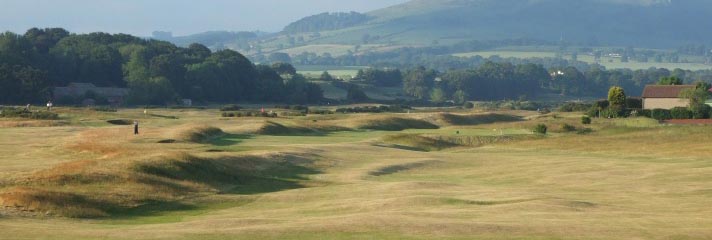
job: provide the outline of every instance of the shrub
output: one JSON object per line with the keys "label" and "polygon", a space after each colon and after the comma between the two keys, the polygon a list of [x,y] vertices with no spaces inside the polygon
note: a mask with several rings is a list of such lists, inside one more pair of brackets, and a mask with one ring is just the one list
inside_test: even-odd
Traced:
{"label": "shrub", "polygon": [[94,107],[93,110],[99,112],[117,112],[118,110],[114,108],[104,106],[102,107]]}
{"label": "shrub", "polygon": [[670,110],[662,109],[653,109],[651,113],[651,117],[657,120],[667,120],[672,118]]}
{"label": "shrub", "polygon": [[242,107],[235,105],[228,105],[224,106],[219,110],[224,112],[231,111],[237,111],[242,110]]}
{"label": "shrub", "polygon": [[25,118],[29,119],[48,120],[54,120],[59,119],[59,115],[55,113],[42,111],[38,112],[32,112],[26,111],[22,108],[5,107],[0,109],[0,117],[11,118]]}
{"label": "shrub", "polygon": [[575,126],[567,124],[563,124],[562,127],[561,125],[562,131],[567,132],[572,132],[577,130]]}
{"label": "shrub", "polygon": [[710,118],[711,112],[712,111],[710,106],[705,104],[698,104],[700,105],[692,106],[690,107],[690,111],[692,118],[697,119],[705,119]]}
{"label": "shrub", "polygon": [[475,105],[471,102],[465,102],[463,106],[466,109],[473,109]]}
{"label": "shrub", "polygon": [[692,118],[692,112],[687,109],[688,108],[682,107],[676,107],[671,110],[670,111],[670,116],[674,119],[688,119]]}
{"label": "shrub", "polygon": [[648,118],[652,118],[652,111],[648,109],[643,109],[638,112],[639,116],[648,117]]}
{"label": "shrub", "polygon": [[625,102],[625,106],[628,108],[635,109],[642,109],[643,107],[642,99],[638,98],[627,98]]}
{"label": "shrub", "polygon": [[582,134],[580,135],[588,134],[594,131],[590,128],[582,128],[577,130],[577,134]]}
{"label": "shrub", "polygon": [[579,103],[570,102],[572,103],[564,103],[566,104],[560,106],[558,109],[559,112],[582,112],[586,111],[592,107],[593,106],[591,104]]}
{"label": "shrub", "polygon": [[581,123],[585,125],[591,124],[592,123],[592,119],[588,116],[583,116],[581,119]]}
{"label": "shrub", "polygon": [[544,124],[537,124],[533,130],[534,133],[541,134],[546,134],[548,129],[548,127]]}
{"label": "shrub", "polygon": [[600,100],[596,102],[595,102],[593,106],[599,109],[605,109],[605,108],[609,107],[610,104],[608,100]]}

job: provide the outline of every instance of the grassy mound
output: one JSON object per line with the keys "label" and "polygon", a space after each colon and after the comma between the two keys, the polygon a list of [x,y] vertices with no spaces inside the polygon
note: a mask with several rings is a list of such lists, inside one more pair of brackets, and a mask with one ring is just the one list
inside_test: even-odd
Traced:
{"label": "grassy mound", "polygon": [[321,132],[310,128],[295,126],[288,126],[275,122],[271,121],[267,121],[265,124],[256,131],[256,134],[265,135],[285,136],[296,135],[309,135],[320,134]]}
{"label": "grassy mound", "polygon": [[313,160],[304,156],[287,154],[253,155],[215,158],[203,158],[187,154],[173,154],[164,156],[117,165],[100,162],[80,162],[36,173],[19,182],[10,182],[5,190],[0,193],[0,207],[5,207],[29,216],[60,216],[76,218],[90,218],[120,216],[135,212],[139,209],[148,213],[164,210],[163,205],[182,205],[184,200],[217,193],[230,194],[255,194],[304,187],[305,175],[319,173],[311,167]]}
{"label": "grassy mound", "polygon": [[21,188],[16,188],[0,194],[0,205],[3,206],[13,207],[24,212],[34,212],[38,215],[59,215],[67,217],[102,217],[107,216],[107,209],[103,209],[108,205],[89,199],[88,197],[72,193],[54,191],[23,187]]}
{"label": "grassy mound", "polygon": [[197,127],[194,127],[183,132],[180,136],[183,140],[196,143],[203,143],[207,142],[224,135],[224,132],[219,128],[207,126],[201,126]]}
{"label": "grassy mound", "polygon": [[362,129],[372,130],[391,131],[400,131],[408,129],[438,129],[438,126],[427,121],[415,119],[395,117],[388,117],[390,118],[371,119],[365,120],[357,125],[357,128]]}
{"label": "grassy mound", "polygon": [[451,142],[440,139],[425,136],[416,134],[399,134],[393,135],[386,136],[382,138],[383,142],[387,144],[391,144],[391,147],[399,148],[408,150],[423,151],[435,151],[458,146],[458,145]]}
{"label": "grassy mound", "polygon": [[501,122],[507,122],[524,121],[521,117],[517,116],[501,114],[496,114],[492,113],[488,114],[461,115],[445,113],[440,115],[440,119],[446,123],[452,125],[460,126],[471,125],[489,124]]}

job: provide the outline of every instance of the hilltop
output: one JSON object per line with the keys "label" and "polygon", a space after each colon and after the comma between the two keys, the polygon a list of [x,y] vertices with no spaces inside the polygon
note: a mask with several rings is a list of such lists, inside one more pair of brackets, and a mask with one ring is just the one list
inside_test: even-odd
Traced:
{"label": "hilltop", "polygon": [[451,43],[472,40],[532,39],[554,41],[564,40],[568,42],[589,45],[632,45],[650,47],[673,47],[690,43],[703,43],[712,35],[701,30],[711,28],[712,3],[705,1],[635,0],[583,0],[579,1],[555,0],[416,0],[367,13],[374,18],[365,24],[324,34],[329,36],[317,41],[323,43],[343,43],[358,44],[366,34],[370,35],[371,42],[426,45],[438,43]]}

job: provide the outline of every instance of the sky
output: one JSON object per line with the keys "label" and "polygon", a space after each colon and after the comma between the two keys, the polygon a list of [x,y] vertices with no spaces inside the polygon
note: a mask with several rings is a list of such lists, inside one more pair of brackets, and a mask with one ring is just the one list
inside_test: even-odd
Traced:
{"label": "sky", "polygon": [[215,30],[240,31],[263,31],[274,32],[279,31],[286,25],[303,17],[325,12],[349,11],[366,12],[408,1],[406,0],[31,0],[0,0],[0,31],[10,31],[22,34],[31,27],[63,27],[71,32],[82,33],[99,31],[113,33],[125,33],[141,36],[150,36],[153,31],[171,31],[175,36],[179,36]]}

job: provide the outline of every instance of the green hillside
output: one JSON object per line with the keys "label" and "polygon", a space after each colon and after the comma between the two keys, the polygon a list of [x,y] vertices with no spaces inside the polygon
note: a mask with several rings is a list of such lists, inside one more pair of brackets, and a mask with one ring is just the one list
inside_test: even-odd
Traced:
{"label": "green hillside", "polygon": [[346,43],[373,42],[403,44],[430,44],[435,41],[442,43],[470,40],[489,40],[526,38],[553,41],[558,41],[563,37],[567,42],[596,45],[631,45],[651,47],[676,47],[682,44],[693,43],[706,43],[712,34],[701,30],[712,28],[712,2],[696,0],[682,1],[658,0],[583,0],[579,1],[555,0],[416,0],[368,13],[375,18],[365,24],[324,34],[318,43]]}

